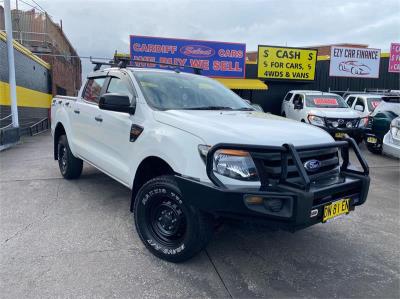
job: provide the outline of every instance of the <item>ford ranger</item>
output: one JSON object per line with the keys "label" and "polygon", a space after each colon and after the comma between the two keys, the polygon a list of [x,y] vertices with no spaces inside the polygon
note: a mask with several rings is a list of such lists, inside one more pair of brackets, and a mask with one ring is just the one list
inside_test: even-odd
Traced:
{"label": "ford ranger", "polygon": [[[212,236],[215,220],[227,217],[258,222],[271,227],[294,231],[319,223],[324,223],[338,216],[347,214],[366,201],[369,185],[368,166],[352,138],[336,141],[326,132],[320,128],[258,111],[234,93],[213,79],[180,71],[126,67],[96,68],[88,77],[77,97],[56,96],[52,101],[51,114],[51,128],[54,139],[54,157],[58,162],[61,173],[65,179],[76,179],[81,175],[83,160],[131,189],[131,206],[138,235],[150,252],[166,261],[177,262],[189,259],[204,248]],[[361,167],[356,168],[350,166],[349,152],[352,148]]]}

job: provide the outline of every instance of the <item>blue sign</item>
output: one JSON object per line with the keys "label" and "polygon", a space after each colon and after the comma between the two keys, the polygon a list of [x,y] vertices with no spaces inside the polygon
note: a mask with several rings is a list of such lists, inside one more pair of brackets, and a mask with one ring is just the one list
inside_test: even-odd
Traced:
{"label": "blue sign", "polygon": [[[153,37],[130,35],[130,55],[132,60],[165,63],[183,66],[188,66],[202,69],[201,74],[207,76],[214,77],[237,78],[245,78],[245,67],[246,45],[239,43],[232,43],[208,41],[191,40]],[[166,69],[174,67],[149,63],[143,63],[135,61],[132,64],[139,67],[152,67]],[[182,68],[181,71],[191,72],[195,71],[190,68]]]}

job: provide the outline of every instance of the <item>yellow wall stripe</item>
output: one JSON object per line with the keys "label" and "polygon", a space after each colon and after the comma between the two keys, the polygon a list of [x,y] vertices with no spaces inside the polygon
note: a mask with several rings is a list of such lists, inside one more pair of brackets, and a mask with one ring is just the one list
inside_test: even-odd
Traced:
{"label": "yellow wall stripe", "polygon": [[[28,49],[19,43],[15,40],[13,42],[13,47],[20,52],[38,63],[47,69],[51,69],[51,65],[40,58],[34,54]],[[6,42],[7,38],[6,34],[4,32],[0,32],[0,40],[2,40]]]}
{"label": "yellow wall stripe", "polygon": [[[51,101],[52,99],[52,95],[34,90],[26,88],[19,86],[18,85],[16,89],[17,93],[17,105],[20,106],[25,107],[46,108],[50,108]],[[0,81],[0,105],[9,105],[11,104],[9,84],[5,82]]]}

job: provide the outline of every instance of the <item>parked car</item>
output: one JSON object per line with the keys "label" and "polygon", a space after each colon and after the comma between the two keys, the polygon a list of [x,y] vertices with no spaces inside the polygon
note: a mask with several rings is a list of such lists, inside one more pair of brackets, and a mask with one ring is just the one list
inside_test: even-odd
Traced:
{"label": "parked car", "polygon": [[384,95],[374,94],[370,94],[364,93],[366,94],[348,94],[345,98],[345,100],[349,107],[350,107],[358,112],[360,117],[366,117],[371,114],[374,110],[380,103],[382,99],[380,98]]}
{"label": "parked car", "polygon": [[400,117],[396,117],[398,118],[393,119],[390,126],[390,130],[386,134],[383,139],[383,153],[390,156],[400,159]]}
{"label": "parked car", "polygon": [[368,150],[373,153],[378,154],[382,154],[384,136],[387,134],[390,129],[390,126],[393,120],[400,115],[400,96],[383,96],[382,101],[368,118],[368,123],[365,129],[365,140]]}
{"label": "parked car", "polygon": [[350,108],[340,96],[336,94],[310,90],[292,90],[287,93],[282,103],[281,111],[281,115],[285,117],[317,126],[323,129],[332,135],[336,139],[340,139],[344,138],[348,135],[356,140],[357,144],[361,142],[363,137],[363,129],[367,123],[367,118],[360,117],[357,112]]}
{"label": "parked car", "polygon": [[[366,201],[369,188],[368,166],[353,139],[336,142],[330,135],[316,127],[257,111],[233,92],[214,80],[203,76],[175,71],[122,67],[97,70],[90,74],[77,97],[56,96],[51,103],[51,129],[54,140],[54,157],[58,162],[62,176],[67,179],[77,179],[81,174],[84,160],[132,190],[131,205],[137,232],[147,249],[158,257],[174,263],[187,260],[205,247],[212,235],[215,219],[228,218],[260,222],[271,227],[294,231],[347,214]],[[356,170],[349,167],[349,148],[353,148],[363,169]]]}

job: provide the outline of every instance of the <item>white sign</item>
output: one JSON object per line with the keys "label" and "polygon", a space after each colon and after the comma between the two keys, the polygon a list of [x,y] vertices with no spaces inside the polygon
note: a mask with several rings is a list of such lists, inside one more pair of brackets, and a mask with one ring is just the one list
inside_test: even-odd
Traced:
{"label": "white sign", "polygon": [[380,54],[380,49],[361,48],[357,48],[343,47],[331,46],[331,54],[329,75],[336,77],[343,77],[366,78],[379,78]]}

